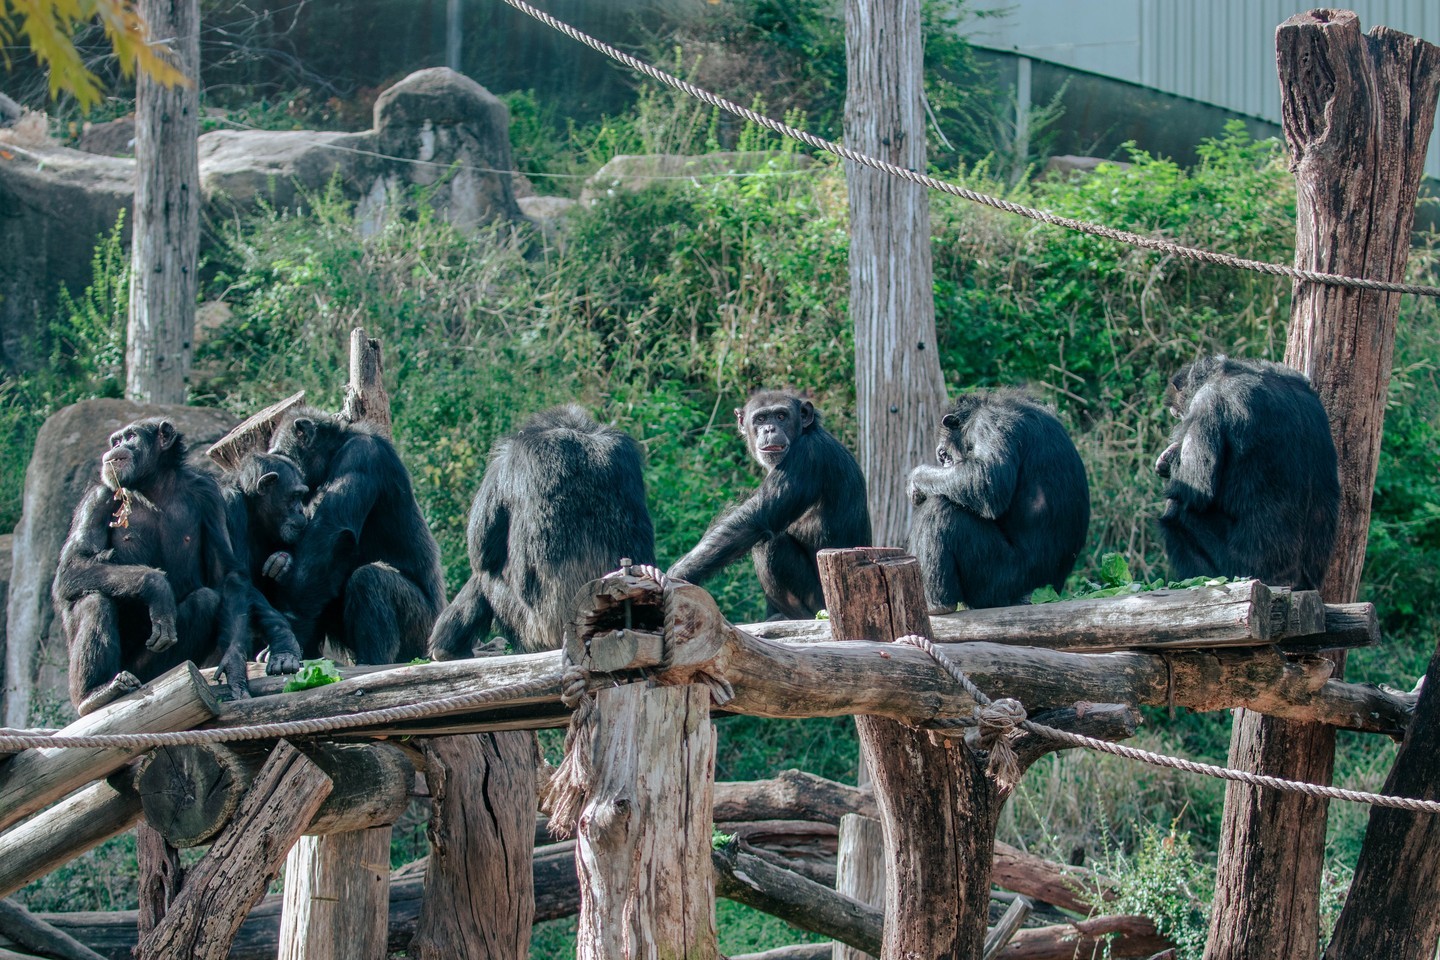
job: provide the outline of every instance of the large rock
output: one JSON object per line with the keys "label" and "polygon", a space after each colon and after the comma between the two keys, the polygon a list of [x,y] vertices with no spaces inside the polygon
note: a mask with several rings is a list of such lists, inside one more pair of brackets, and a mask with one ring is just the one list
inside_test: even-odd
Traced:
{"label": "large rock", "polygon": [[[467,231],[496,221],[522,218],[513,193],[507,110],[501,102],[473,80],[446,68],[431,68],[411,75],[383,93],[375,104],[373,129],[358,133],[223,130],[204,134],[198,141],[202,193],[212,218],[256,211],[262,202],[283,210],[296,207],[306,192],[320,192],[334,176],[368,229],[378,229],[391,206],[422,186],[437,213]],[[41,333],[53,314],[56,292],[62,282],[77,294],[91,281],[91,258],[97,239],[113,226],[118,212],[133,203],[134,161],[48,146],[0,149],[0,367],[31,368],[45,361]]]}
{"label": "large rock", "polygon": [[50,591],[61,548],[68,533],[74,508],[90,485],[98,479],[100,458],[108,447],[108,436],[122,425],[147,416],[165,416],[173,421],[187,440],[193,458],[202,458],[204,449],[234,426],[238,419],[217,409],[180,406],[144,405],[121,400],[99,399],[77,403],[55,413],[42,426],[27,470],[21,519],[13,535],[13,571],[7,602],[3,724],[14,727],[62,722],[73,716],[66,691],[67,656],[51,606]]}

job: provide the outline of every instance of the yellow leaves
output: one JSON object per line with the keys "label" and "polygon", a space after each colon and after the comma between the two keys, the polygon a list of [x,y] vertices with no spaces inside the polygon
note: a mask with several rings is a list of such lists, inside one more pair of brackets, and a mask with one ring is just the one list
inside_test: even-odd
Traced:
{"label": "yellow leaves", "polygon": [[103,96],[99,81],[85,65],[74,45],[73,36],[78,26],[99,20],[125,75],[130,76],[135,69],[168,86],[190,82],[172,63],[163,45],[150,40],[148,28],[132,0],[0,0],[0,46],[14,43],[17,33],[22,34],[39,60],[48,65],[51,96],[63,91],[72,93],[84,109],[96,105]]}

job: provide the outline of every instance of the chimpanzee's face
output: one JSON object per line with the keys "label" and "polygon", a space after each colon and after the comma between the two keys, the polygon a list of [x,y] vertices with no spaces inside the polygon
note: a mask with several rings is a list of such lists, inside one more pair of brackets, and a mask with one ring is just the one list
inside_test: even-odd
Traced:
{"label": "chimpanzee's face", "polygon": [[316,442],[318,429],[315,421],[307,417],[298,417],[283,421],[272,436],[269,452],[287,457],[298,467],[303,482],[309,485],[317,485],[323,480],[328,458],[319,450]]}
{"label": "chimpanzee's face", "polygon": [[785,458],[793,445],[814,419],[814,409],[809,401],[793,399],[782,402],[751,401],[745,408],[735,411],[753,457],[768,471],[776,468]]}
{"label": "chimpanzee's face", "polygon": [[264,474],[259,475],[253,495],[257,513],[268,532],[285,545],[293,545],[298,541],[308,522],[305,504],[308,491],[297,465],[287,457],[275,454],[264,454],[263,459]]}
{"label": "chimpanzee's face", "polygon": [[167,420],[151,418],[131,423],[110,435],[110,448],[102,457],[101,480],[111,490],[141,487],[156,471],[162,454],[172,446],[177,436],[174,426]]}

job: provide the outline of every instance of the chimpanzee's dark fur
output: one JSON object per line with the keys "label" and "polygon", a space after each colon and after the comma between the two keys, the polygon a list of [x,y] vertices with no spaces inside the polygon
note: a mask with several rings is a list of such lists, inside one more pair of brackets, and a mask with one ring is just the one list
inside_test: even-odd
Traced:
{"label": "chimpanzee's dark fur", "polygon": [[1069,436],[1053,412],[1019,390],[984,390],[962,395],[942,420],[937,451],[938,465],[920,465],[911,474],[910,491],[915,507],[911,523],[911,548],[921,564],[928,604],[935,610],[950,610],[961,602],[972,609],[1025,603],[1033,590],[1046,583],[1060,589],[1084,546],[1091,505],[1084,466]]}
{"label": "chimpanzee's dark fur", "polygon": [[284,603],[306,657],[317,656],[324,634],[356,663],[400,663],[423,654],[427,637],[445,602],[437,544],[427,527],[414,496],[410,477],[391,442],[363,423],[352,423],[337,416],[303,408],[285,419],[272,437],[270,452],[285,455],[297,464],[311,493],[306,507],[311,520],[295,546],[293,566],[281,576]]}
{"label": "chimpanzee's dark fur", "polygon": [[1173,377],[1166,395],[1167,408],[1180,420],[1170,444],[1157,460],[1155,470],[1165,480],[1165,505],[1159,524],[1172,572],[1178,579],[1199,576],[1255,577],[1269,584],[1317,590],[1325,576],[1336,537],[1340,498],[1337,459],[1326,411],[1305,376],[1294,369],[1267,361],[1234,359],[1218,354],[1188,365]]}
{"label": "chimpanzee's dark fur", "polygon": [[250,642],[245,627],[246,585],[230,546],[220,489],[213,478],[185,464],[185,441],[168,420],[149,417],[115,431],[101,465],[101,483],[91,488],[77,506],[54,580],[52,596],[68,646],[70,696],[80,714],[89,713],[185,661],[212,663],[224,652],[241,648],[238,672],[232,659],[225,659],[224,677],[236,695],[248,695],[243,652]]}
{"label": "chimpanzee's dark fur", "polygon": [[744,408],[736,409],[737,422],[750,452],[768,473],[751,498],[720,515],[695,547],[671,567],[668,575],[699,584],[750,550],[767,603],[767,615],[773,619],[811,618],[824,604],[816,557],[819,549],[870,546],[871,528],[864,477],[850,452],[822,427],[819,414],[809,400],[779,390],[753,393]]}
{"label": "chimpanzee's dark fur", "polygon": [[273,605],[280,593],[277,581],[288,570],[293,558],[290,553],[307,526],[305,502],[308,491],[298,466],[286,456],[255,452],[248,454],[238,467],[224,477],[222,487],[230,536],[236,559],[249,578],[249,618],[268,650],[267,674],[295,673],[299,668],[302,652],[288,620]]}
{"label": "chimpanzee's dark fur", "polygon": [[496,445],[471,510],[467,535],[472,577],[437,622],[428,645],[434,659],[468,658],[492,626],[526,652],[560,648],[576,591],[587,582],[617,568],[622,558],[645,564],[655,563],[654,533],[645,500],[640,449],[633,439],[616,429],[599,425],[578,406],[564,406],[539,413]]}

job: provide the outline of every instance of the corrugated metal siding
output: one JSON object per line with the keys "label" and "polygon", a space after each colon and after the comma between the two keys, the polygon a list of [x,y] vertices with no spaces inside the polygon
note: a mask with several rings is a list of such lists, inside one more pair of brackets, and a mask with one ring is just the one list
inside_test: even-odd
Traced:
{"label": "corrugated metal siding", "polygon": [[[1279,123],[1281,118],[1274,54],[1275,27],[1307,7],[1292,0],[1013,0],[991,3],[984,0],[976,5],[1002,11],[998,17],[978,20],[970,36],[977,44],[1004,49],[1133,82]],[[1358,14],[1365,31],[1382,24],[1440,45],[1440,0],[1353,0],[1345,6]],[[1440,179],[1440,133],[1437,129],[1427,152],[1427,174]]]}

